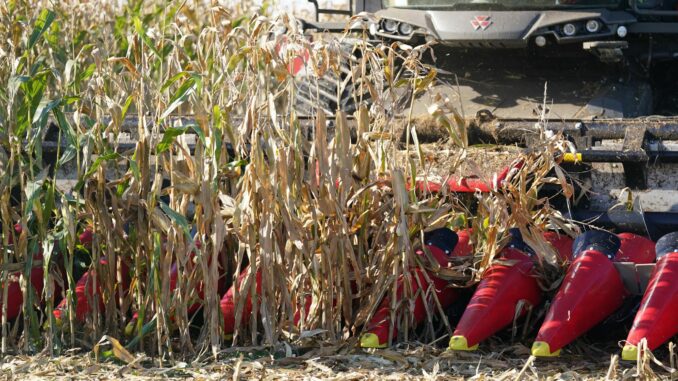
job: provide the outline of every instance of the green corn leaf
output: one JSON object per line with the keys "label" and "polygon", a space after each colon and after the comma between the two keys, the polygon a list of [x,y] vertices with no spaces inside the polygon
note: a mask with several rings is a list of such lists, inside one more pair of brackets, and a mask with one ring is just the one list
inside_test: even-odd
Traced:
{"label": "green corn leaf", "polygon": [[[127,349],[132,349],[138,345],[141,339],[147,335],[155,330],[157,326],[157,314],[147,323],[142,326],[140,334],[134,337],[126,346]],[[141,324],[141,319],[138,324]]]}
{"label": "green corn leaf", "polygon": [[129,95],[131,96],[128,96],[122,108],[121,118],[123,118],[124,119],[127,114],[128,111],[130,106],[131,106],[133,99],[133,95]]}
{"label": "green corn leaf", "polygon": [[34,28],[29,38],[28,49],[32,49],[40,38],[47,30],[50,26],[56,17],[55,13],[50,10],[43,9],[35,23]]}
{"label": "green corn leaf", "polygon": [[141,175],[139,167],[137,163],[137,153],[136,150],[129,162],[130,168],[135,179],[138,180],[141,178]]}
{"label": "green corn leaf", "polygon": [[196,124],[191,124],[187,126],[190,127],[191,127],[198,137],[203,145],[203,147],[206,143],[206,138],[204,132],[200,126]]}
{"label": "green corn leaf", "polygon": [[163,211],[173,222],[181,227],[186,237],[190,239],[190,228],[186,217],[175,211],[166,204],[161,200],[159,200],[159,206]]}
{"label": "green corn leaf", "polygon": [[56,99],[52,100],[46,99],[40,100],[40,102],[33,117],[32,123],[35,124],[45,125],[47,121],[47,117],[50,111],[51,111],[61,103],[61,99]]}
{"label": "green corn leaf", "polygon": [[121,158],[120,154],[116,152],[111,152],[100,156],[96,158],[89,169],[85,174],[82,179],[79,180],[74,189],[78,192],[84,186],[84,182],[93,174],[98,170],[102,163],[111,160],[117,160]]}
{"label": "green corn leaf", "polygon": [[188,127],[170,127],[165,130],[161,142],[157,145],[156,149],[158,154],[165,152],[172,146],[177,137],[185,133],[188,129]]}
{"label": "green corn leaf", "polygon": [[65,141],[65,145],[57,162],[57,166],[61,166],[75,158],[77,151],[77,136],[75,131],[65,117],[60,108],[54,108],[52,112],[57,122],[62,138],[62,142]]}
{"label": "green corn leaf", "polygon": [[80,82],[90,79],[96,69],[96,64],[92,63],[85,68],[85,70],[79,73],[78,73],[76,81],[78,83],[82,83]]}
{"label": "green corn leaf", "polygon": [[182,71],[173,76],[166,81],[165,82],[161,88],[159,92],[163,92],[168,89],[171,85],[175,83],[179,80],[183,78],[190,77],[190,73],[186,71]]}
{"label": "green corn leaf", "polygon": [[157,57],[161,57],[160,53],[151,39],[146,32],[146,28],[143,23],[138,17],[134,17],[133,21],[135,29],[137,33],[141,38],[143,42]]}
{"label": "green corn leaf", "polygon": [[227,64],[227,71],[229,74],[233,72],[237,67],[240,62],[242,62],[245,57],[243,53],[239,52],[239,53],[232,55],[229,60]]}
{"label": "green corn leaf", "polygon": [[231,26],[234,28],[238,27],[244,23],[248,18],[248,16],[246,15],[242,15],[244,16],[241,16],[232,21]]}
{"label": "green corn leaf", "polygon": [[32,181],[28,181],[24,190],[27,200],[25,206],[24,213],[30,220],[33,215],[33,210],[35,206],[38,206],[37,203],[42,193],[44,180],[47,175],[47,169],[43,169],[43,171],[35,177]]}
{"label": "green corn leaf", "polygon": [[16,94],[21,85],[29,81],[31,77],[25,76],[13,76],[9,78],[8,82],[9,98],[13,98]]}
{"label": "green corn leaf", "polygon": [[191,94],[195,91],[198,85],[199,80],[197,76],[192,76],[185,80],[172,97],[170,101],[170,105],[168,107],[161,116],[161,119],[164,119],[168,116],[177,108],[186,101]]}

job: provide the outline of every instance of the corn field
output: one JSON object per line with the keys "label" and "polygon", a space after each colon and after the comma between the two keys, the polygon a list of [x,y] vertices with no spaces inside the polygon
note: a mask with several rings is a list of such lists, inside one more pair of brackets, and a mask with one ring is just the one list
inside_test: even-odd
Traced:
{"label": "corn field", "polygon": [[[392,322],[401,340],[429,344],[452,332],[441,306],[429,309],[423,329],[413,329],[410,312],[416,298],[436,299],[426,284],[395,306],[396,280],[403,274],[406,284],[419,281],[410,274],[416,266],[434,271],[460,289],[475,284],[507,239],[508,228],[518,227],[528,243],[540,253],[539,267],[544,290],[552,290],[563,276],[563,269],[541,232],[555,226],[573,236],[577,230],[536,194],[544,183],[558,184],[567,196],[571,186],[558,167],[557,154],[570,150],[562,136],[543,136],[540,150],[521,154],[522,167],[510,173],[503,192],[463,197],[448,192],[434,193],[418,190],[415,182],[432,180],[430,159],[421,151],[415,122],[408,117],[412,100],[436,81],[436,70],[420,62],[430,47],[375,44],[358,34],[304,36],[296,19],[289,15],[271,16],[271,6],[221,5],[216,1],[133,0],[120,4],[103,0],[77,1],[8,0],[0,4],[0,213],[2,232],[2,353],[63,353],[71,348],[84,348],[127,361],[131,353],[146,353],[161,359],[193,358],[202,355],[216,356],[224,347],[302,344],[310,339],[333,344],[354,342],[384,296],[394,301]],[[443,227],[473,227],[474,256],[445,269],[414,256],[428,230]],[[375,101],[355,100],[356,110],[337,109],[331,116],[315,106],[303,118],[296,97],[305,83],[319,99],[321,79],[340,77],[342,68],[349,68],[349,87]],[[432,120],[446,132],[455,165],[444,169],[452,175],[467,158],[468,138],[466,120],[447,99],[437,98],[430,108]],[[86,272],[95,279],[90,286],[103,302],[90,301],[91,310],[79,319],[74,295],[77,280]],[[233,335],[225,335],[219,301],[229,286],[235,286],[235,327]],[[8,283],[17,281],[23,295],[18,319],[8,319]],[[310,63],[303,78],[292,74],[289,68],[305,53]],[[81,243],[82,233],[91,234],[91,245]],[[490,184],[491,173],[476,173]],[[55,317],[60,302],[64,313]],[[97,349],[110,344],[111,352]],[[34,287],[38,276],[43,289]]]}

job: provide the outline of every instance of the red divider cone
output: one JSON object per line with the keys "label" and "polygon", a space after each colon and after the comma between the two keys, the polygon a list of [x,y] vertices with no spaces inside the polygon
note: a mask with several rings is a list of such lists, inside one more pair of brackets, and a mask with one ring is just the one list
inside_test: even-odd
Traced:
{"label": "red divider cone", "polygon": [[[469,242],[469,230],[463,230],[456,234],[448,229],[438,229],[430,234],[425,240],[428,249],[441,266],[447,266],[449,257],[462,256],[468,256],[473,252]],[[386,348],[389,343],[389,335],[391,311],[391,298],[385,297],[371,320],[367,324],[367,332],[360,337],[360,345],[364,348]],[[433,273],[429,273],[429,277],[433,282],[436,295],[443,308],[452,304],[458,297],[458,290],[448,287],[448,281],[437,277]],[[420,324],[426,317],[426,307],[422,298],[417,296],[413,312],[413,324]],[[421,268],[415,268],[412,272],[413,278],[411,282],[411,289],[413,295],[419,291],[419,284],[424,285],[428,284]],[[396,298],[402,299],[404,291],[404,279],[402,275],[398,280]],[[397,328],[394,327],[391,338],[395,338],[397,334]],[[419,254],[424,255],[420,250]]]}
{"label": "red divider cone", "polygon": [[655,349],[678,333],[678,231],[664,236],[658,241],[656,246],[657,262],[640,306],[622,352],[622,359],[634,361],[638,356],[638,345],[644,337],[647,341],[647,346],[650,351]]}
{"label": "red divider cone", "polygon": [[[189,306],[187,310],[188,315],[192,315],[202,307],[205,293],[205,285],[202,280],[195,285],[196,291],[197,301]],[[224,269],[218,261],[218,269],[219,277],[216,292],[220,295],[226,291],[226,278]],[[170,272],[170,292],[173,292],[176,288],[177,281],[179,276],[179,269],[176,263],[173,263]],[[195,251],[191,251],[188,261],[193,262],[196,254]],[[198,249],[202,249],[202,242],[196,239],[195,245]],[[211,266],[212,258],[208,257],[207,266]]]}
{"label": "red divider cone", "polygon": [[[441,263],[447,264],[447,256],[456,257],[470,255],[472,248],[470,244],[470,231],[465,230],[457,233],[457,241],[456,245],[450,245],[446,243],[439,243],[440,246],[450,246],[446,249],[452,253],[447,255],[444,250],[440,250],[436,245],[431,251],[432,255]],[[224,319],[224,335],[227,339],[231,337],[234,331],[236,322],[234,296],[235,291],[233,285],[223,297],[221,303],[221,308]],[[298,324],[299,320],[306,317],[312,305],[312,296],[306,296],[300,310],[296,311],[294,317],[294,325]],[[456,291],[448,288],[442,293],[437,295],[442,305],[450,305],[456,298]],[[243,310],[241,323],[246,324],[252,312],[252,306],[251,295],[248,295]],[[421,321],[425,316],[425,311],[423,303],[419,300],[415,306],[415,321]],[[436,290],[441,290],[447,286],[447,282],[434,277],[432,277],[435,284]],[[256,293],[259,294],[261,290],[261,274],[259,271],[256,276]],[[417,268],[416,273],[423,285],[426,282],[423,273]],[[370,333],[363,335],[363,343],[370,346]],[[239,284],[243,281],[247,273],[247,268],[241,272],[239,279]],[[415,283],[413,287],[416,293],[419,286]],[[386,320],[386,328],[388,331],[388,320]],[[422,312],[424,316],[419,316]],[[386,331],[385,336],[389,335]],[[400,291],[398,296],[401,297]]]}
{"label": "red divider cone", "polygon": [[[76,284],[75,291],[76,306],[75,311],[75,320],[81,323],[85,321],[87,314],[92,312],[92,308],[90,304],[90,300],[98,302],[99,310],[103,311],[105,307],[102,295],[102,289],[100,281],[101,278],[97,278],[97,283],[93,285],[93,270],[89,270],[80,278]],[[53,311],[57,326],[62,326],[68,307],[68,300],[64,297]],[[123,262],[121,270],[123,279],[122,289],[125,291],[129,288],[129,268]],[[108,266],[108,259],[102,258],[99,262],[101,266]]]}
{"label": "red divider cone", "polygon": [[[234,297],[235,291],[234,286],[231,286],[222,299],[220,305],[224,321],[224,339],[231,340],[235,328],[235,302]],[[298,325],[301,319],[306,319],[311,308],[313,300],[312,295],[305,295],[303,304],[296,311],[293,318],[294,325]],[[252,306],[251,295],[248,295],[242,313],[241,324],[247,324],[252,312]],[[257,296],[261,291],[261,271],[258,270],[255,279]],[[238,284],[241,284],[247,274],[248,267],[240,273]],[[336,300],[334,300],[332,305],[336,305]]]}
{"label": "red divider cone", "polygon": [[[16,318],[21,311],[23,300],[23,295],[19,283],[19,278],[22,272],[17,272],[10,275],[6,284],[8,288],[7,293],[8,297],[6,302],[7,306],[7,319],[10,320]],[[41,296],[43,289],[43,278],[44,272],[41,266],[31,268],[30,278],[30,282],[36,295]],[[0,286],[0,300],[2,297],[3,289],[5,285]],[[43,258],[35,256],[35,260],[40,260]]]}
{"label": "red divider cone", "polygon": [[[304,297],[304,301],[303,306],[301,306],[295,311],[294,318],[294,325],[298,325],[302,318],[306,319],[311,308],[313,300],[313,298],[311,295],[307,295]],[[333,305],[336,305],[336,301],[334,301]]]}
{"label": "red divider cone", "polygon": [[[470,255],[472,248],[470,244],[470,231],[464,230],[456,235],[457,241],[455,245],[451,245],[447,242],[440,242],[442,234],[432,238],[438,246],[429,244],[430,253],[442,264],[447,265],[447,258]],[[224,336],[227,340],[232,337],[236,324],[234,295],[236,291],[232,285],[222,299],[220,305],[224,321]],[[455,301],[457,297],[457,291],[447,287],[447,281],[431,276],[439,299],[444,307]],[[296,311],[294,317],[294,324],[298,324],[299,320],[307,315],[312,303],[312,296],[306,296],[301,310]],[[248,294],[243,308],[241,324],[247,324],[252,312],[252,295]],[[425,308],[420,298],[415,305],[415,321],[421,321],[425,316]],[[258,271],[255,278],[256,286],[256,296],[261,293],[261,272]],[[361,342],[371,346],[370,331],[361,338]],[[418,268],[414,273],[424,285],[426,282],[422,272]],[[239,285],[244,280],[249,268],[245,268],[239,276]],[[418,291],[418,284],[413,279],[413,292]],[[373,320],[376,320],[381,315],[378,311]],[[387,319],[385,322],[387,331],[389,323]],[[386,309],[388,316],[390,318],[390,309]],[[397,297],[402,297],[400,289]],[[391,306],[389,301],[385,306]],[[387,332],[383,335],[388,336]]]}
{"label": "red divider cone", "polygon": [[655,243],[648,239],[632,233],[621,233],[617,235],[621,241],[620,249],[614,258],[614,262],[632,262],[638,264],[643,264],[654,263],[656,259]]}
{"label": "red divider cone", "polygon": [[[7,319],[11,320],[17,317],[21,311],[23,302],[23,295],[20,288],[19,279],[22,273],[23,272],[15,272],[9,276],[5,284],[0,285],[0,302],[2,297],[4,287],[8,287],[7,294]],[[43,289],[43,279],[44,271],[42,266],[35,266],[31,269],[30,276],[30,283],[36,295],[41,296]],[[21,235],[22,229],[21,224],[16,224],[14,227],[16,233]],[[39,261],[43,259],[41,249],[38,254],[34,256],[34,261]],[[9,244],[14,244],[11,235],[9,238]]]}
{"label": "red divider cone", "polygon": [[[230,340],[235,330],[236,320],[235,311],[236,313],[235,296],[235,283],[228,290],[221,300],[220,306],[224,320],[224,337]],[[245,324],[252,314],[252,294],[248,292],[242,313],[241,322]],[[256,295],[261,294],[261,271],[259,270],[256,274],[255,281]],[[249,267],[247,267],[240,273],[237,284],[240,285],[245,279],[248,273]]]}
{"label": "red divider cone", "polygon": [[[89,301],[97,301],[101,311],[105,308],[104,301],[101,295],[101,284],[92,285],[93,273],[90,269],[80,278],[76,284],[75,291],[76,301],[75,320],[79,322],[84,322],[88,313],[91,313],[92,308]],[[63,323],[68,306],[68,299],[63,299],[57,306],[53,312],[59,326]],[[189,306],[188,311],[189,315],[195,312],[202,306],[201,302],[204,298],[204,284],[200,281],[196,287],[198,301]],[[93,232],[90,226],[79,236],[80,243],[86,247],[91,248],[93,240]],[[123,261],[121,269],[123,281],[121,285],[123,292],[127,292],[129,288],[129,268]],[[178,275],[178,267],[174,263],[170,271],[170,292],[175,291]],[[125,334],[128,336],[132,335],[139,314],[135,312],[125,328]],[[222,276],[219,282],[219,293],[224,288],[225,280]],[[100,266],[108,266],[108,260],[103,257],[100,261]],[[201,241],[194,242],[199,249],[201,246]],[[195,252],[192,252],[190,258],[193,259]]]}
{"label": "red divider cone", "polygon": [[[88,313],[91,313],[92,308],[89,301],[98,302],[100,312],[105,308],[103,299],[101,293],[101,284],[92,284],[93,280],[93,271],[89,270],[77,281],[75,289],[75,300],[76,304],[75,315],[75,320],[80,323],[84,322]],[[54,309],[53,314],[57,326],[61,326],[66,318],[66,314],[68,307],[68,301],[65,297]],[[94,237],[93,232],[91,227],[87,227],[79,236],[80,243],[87,248],[91,249]],[[125,292],[129,287],[129,267],[122,261],[121,271],[123,280],[122,288]],[[101,266],[108,266],[108,260],[102,257],[99,262]],[[97,277],[97,282],[101,279]]]}
{"label": "red divider cone", "polygon": [[[189,316],[195,313],[203,306],[205,285],[204,282],[201,281],[196,284],[196,292],[197,300],[193,304],[189,305],[187,309],[187,313]],[[170,273],[170,283],[169,287],[171,293],[176,289],[177,280],[179,275],[179,271],[177,265],[173,263]],[[218,292],[220,296],[225,290],[225,284],[226,286],[225,278],[223,275],[223,268],[220,266],[219,268],[220,276],[218,284],[218,289],[216,292]],[[193,258],[193,255],[190,256]]]}
{"label": "red divider cone", "polygon": [[[514,319],[518,303],[523,301],[532,306],[540,304],[542,300],[542,291],[533,272],[534,266],[532,251],[523,241],[518,229],[514,229],[510,232],[513,236],[512,242],[502,250],[500,258],[504,261],[514,261],[513,265],[494,263],[487,271],[479,284],[450,340],[449,349],[469,351],[477,349],[479,343],[510,325]],[[544,236],[556,249],[563,260],[568,259],[571,255],[572,241],[569,237],[552,232],[547,232]],[[528,311],[524,308],[520,313],[521,318]]]}
{"label": "red divider cone", "polygon": [[[205,286],[204,282],[200,281],[195,286],[197,300],[187,307],[187,315],[190,316],[194,314],[203,306],[204,298],[204,292]],[[170,294],[175,291],[177,282],[179,275],[179,269],[176,263],[173,263],[170,271],[169,288]],[[134,335],[134,329],[136,328],[139,316],[138,312],[134,312],[132,317],[125,328],[125,334],[127,337]],[[216,292],[220,295],[224,292],[226,284],[226,280],[223,267],[219,265],[219,278]],[[189,257],[189,262],[193,261],[196,255],[195,251],[192,251]],[[195,240],[195,246],[199,249],[201,249],[202,245],[201,241]],[[174,321],[174,313],[170,317],[171,321]],[[208,260],[208,266],[211,265],[211,257]]]}
{"label": "red divider cone", "polygon": [[558,260],[562,263],[568,262],[572,260],[572,252],[573,240],[569,236],[552,231],[546,231],[543,235],[546,240],[552,245],[558,255]]}
{"label": "red divider cone", "polygon": [[574,259],[538,333],[536,340],[532,347],[532,355],[539,357],[558,356],[562,348],[593,327],[622,306],[624,300],[628,295],[621,278],[613,263],[617,255],[625,261],[640,263],[648,263],[649,253],[653,253],[654,247],[652,241],[636,235],[624,234],[620,237],[604,231],[589,231],[576,238],[573,249]]}

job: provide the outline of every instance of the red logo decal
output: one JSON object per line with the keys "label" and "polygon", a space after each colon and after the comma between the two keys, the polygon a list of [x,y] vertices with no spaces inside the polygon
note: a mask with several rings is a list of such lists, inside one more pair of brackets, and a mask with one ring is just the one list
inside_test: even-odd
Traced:
{"label": "red logo decal", "polygon": [[476,30],[485,30],[491,26],[492,22],[490,19],[490,16],[476,16],[470,21],[475,31]]}

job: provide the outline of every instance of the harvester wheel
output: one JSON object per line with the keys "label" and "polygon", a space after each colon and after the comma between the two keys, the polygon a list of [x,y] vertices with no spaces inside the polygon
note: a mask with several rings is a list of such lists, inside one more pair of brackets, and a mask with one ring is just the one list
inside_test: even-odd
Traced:
{"label": "harvester wheel", "polygon": [[[341,57],[338,70],[331,68],[327,70],[320,76],[309,74],[300,77],[296,82],[295,97],[296,97],[295,108],[298,115],[309,116],[323,111],[326,115],[334,115],[338,109],[352,115],[361,103],[370,103],[369,94],[367,87],[360,84],[366,76],[362,75],[362,51],[354,41],[349,40],[342,43],[340,49]],[[312,67],[307,67],[307,71],[312,71]]]}

